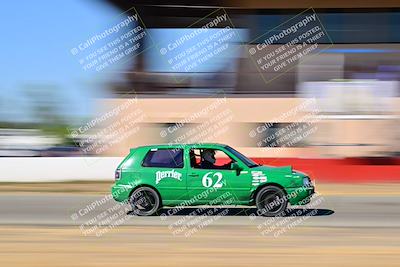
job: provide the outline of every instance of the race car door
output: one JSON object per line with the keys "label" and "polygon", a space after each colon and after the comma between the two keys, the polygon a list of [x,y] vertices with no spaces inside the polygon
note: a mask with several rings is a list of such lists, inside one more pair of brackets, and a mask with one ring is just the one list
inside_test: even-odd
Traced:
{"label": "race car door", "polygon": [[[204,167],[205,164],[201,164],[202,160],[202,154],[208,148],[199,148],[189,150],[190,165],[188,169],[187,178],[188,197],[196,198],[200,202],[207,204],[230,204],[249,200],[249,189],[250,181],[246,175],[237,175],[236,170],[231,170],[231,162],[235,160],[222,150],[216,149],[212,149],[215,153],[215,158],[216,160],[212,167]],[[246,178],[248,181],[248,187],[246,184]]]}

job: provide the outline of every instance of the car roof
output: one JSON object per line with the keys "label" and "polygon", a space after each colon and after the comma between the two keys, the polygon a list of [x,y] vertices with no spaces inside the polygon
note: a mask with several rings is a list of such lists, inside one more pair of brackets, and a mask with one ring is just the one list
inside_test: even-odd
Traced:
{"label": "car roof", "polygon": [[223,147],[227,146],[226,144],[214,143],[193,143],[189,144],[159,144],[140,146],[136,148],[175,148],[180,147],[178,148],[196,147],[202,147],[206,146],[213,147]]}

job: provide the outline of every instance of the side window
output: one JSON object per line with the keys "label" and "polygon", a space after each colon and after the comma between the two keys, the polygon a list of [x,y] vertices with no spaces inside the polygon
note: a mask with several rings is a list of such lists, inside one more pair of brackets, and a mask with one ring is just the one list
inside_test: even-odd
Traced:
{"label": "side window", "polygon": [[209,149],[204,148],[200,149],[191,149],[189,153],[190,159],[190,163],[192,168],[205,169],[223,169],[230,170],[230,163],[234,160],[228,156],[225,152],[217,149]]}
{"label": "side window", "polygon": [[143,161],[142,166],[145,167],[154,167],[177,168],[183,168],[183,149],[159,149],[155,150],[150,150],[146,155]]}
{"label": "side window", "polygon": [[[216,160],[215,165],[220,166],[222,166],[231,162],[234,159],[232,159],[224,152],[220,150],[215,150],[215,158]],[[229,167],[228,169],[230,169],[230,164]]]}

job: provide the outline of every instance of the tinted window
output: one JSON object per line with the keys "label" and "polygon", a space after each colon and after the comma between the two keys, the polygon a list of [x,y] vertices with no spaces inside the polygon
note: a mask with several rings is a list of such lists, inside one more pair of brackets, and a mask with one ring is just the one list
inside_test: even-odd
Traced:
{"label": "tinted window", "polygon": [[152,150],[147,153],[143,162],[142,166],[147,167],[155,167],[178,168],[183,168],[183,150],[181,149],[160,149],[158,150]]}

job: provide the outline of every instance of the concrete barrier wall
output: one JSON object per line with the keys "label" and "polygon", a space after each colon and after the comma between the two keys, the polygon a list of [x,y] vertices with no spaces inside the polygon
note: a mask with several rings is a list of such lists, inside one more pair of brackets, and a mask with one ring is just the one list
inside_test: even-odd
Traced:
{"label": "concrete barrier wall", "polygon": [[[112,181],[114,178],[114,171],[123,158],[119,157],[36,157],[33,158],[25,157],[15,158],[0,158],[0,182],[42,182],[81,181]],[[368,182],[378,183],[389,182],[400,182],[400,158],[376,159],[371,162],[371,159],[317,159],[281,158],[253,158],[256,162],[267,165],[282,166],[292,165],[294,169],[308,173],[312,179],[321,182],[359,183]]]}
{"label": "concrete barrier wall", "polygon": [[11,158],[0,158],[0,182],[53,182],[78,180],[83,181],[108,180],[112,181],[114,178],[114,172],[119,163],[124,159],[121,157],[39,157],[35,158],[23,157],[22,158],[15,157]]}

